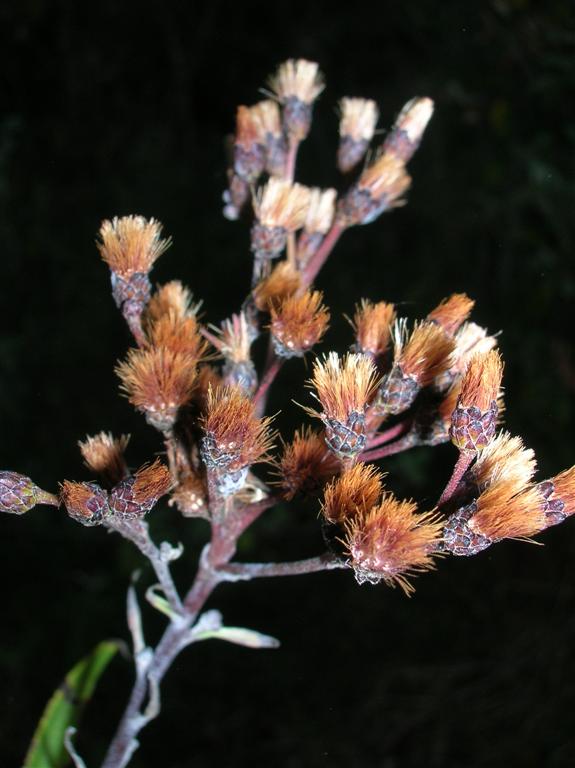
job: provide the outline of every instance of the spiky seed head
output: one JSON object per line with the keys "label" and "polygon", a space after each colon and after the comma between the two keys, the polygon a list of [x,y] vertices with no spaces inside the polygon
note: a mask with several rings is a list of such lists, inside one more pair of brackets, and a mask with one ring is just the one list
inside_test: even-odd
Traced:
{"label": "spiky seed head", "polygon": [[234,139],[234,169],[237,175],[248,183],[255,183],[265,168],[265,136],[259,112],[253,108],[242,105],[238,107],[236,118],[236,133]]}
{"label": "spiky seed head", "polygon": [[301,357],[320,341],[328,328],[330,316],[328,309],[322,304],[323,296],[321,292],[308,290],[304,294],[291,296],[276,304],[271,306],[270,311],[271,320],[270,329],[275,351],[279,356],[288,358],[296,356]]}
{"label": "spiky seed head", "polygon": [[295,98],[305,104],[312,104],[323,90],[325,85],[317,63],[302,59],[291,59],[282,63],[275,74],[269,79],[269,85],[282,104],[291,98]]}
{"label": "spiky seed head", "polygon": [[536,487],[540,495],[540,504],[544,514],[547,527],[559,524],[567,518],[575,513],[575,466],[562,472],[549,480],[539,483]]}
{"label": "spiky seed head", "polygon": [[110,514],[107,492],[96,483],[64,481],[60,487],[60,498],[71,518],[86,526],[93,526],[101,524],[106,516]]}
{"label": "spiky seed head", "polygon": [[452,415],[451,434],[452,441],[460,450],[475,451],[488,445],[495,435],[499,409],[498,405],[503,369],[503,363],[500,355],[495,349],[487,353],[473,356],[462,378],[461,389],[457,405]]}
{"label": "spiky seed head", "polygon": [[372,507],[376,505],[382,495],[384,474],[373,465],[362,463],[357,463],[330,482],[325,488],[321,511],[325,519],[332,523],[342,524],[359,516],[364,518]]}
{"label": "spiky seed head", "polygon": [[184,517],[190,518],[195,517],[209,518],[208,499],[208,493],[205,478],[198,474],[193,473],[183,479],[172,493],[168,505],[176,507]]}
{"label": "spiky seed head", "polygon": [[467,322],[462,325],[457,332],[455,336],[455,348],[453,356],[453,360],[450,370],[455,373],[463,374],[467,368],[472,357],[479,354],[485,354],[496,347],[497,343],[496,337],[488,334],[487,330],[476,324],[471,322]]}
{"label": "spiky seed head", "polygon": [[132,215],[103,221],[100,228],[97,246],[103,259],[114,273],[124,278],[137,273],[148,273],[156,260],[169,246],[171,241],[160,237],[162,226],[159,222],[152,218],[148,220],[141,216]]}
{"label": "spiky seed head", "polygon": [[170,311],[149,325],[147,335],[149,347],[155,349],[164,348],[187,356],[197,363],[207,358],[208,343],[201,334],[198,322],[194,315],[182,316]]}
{"label": "spiky seed head", "polygon": [[340,112],[340,140],[337,155],[337,164],[340,171],[346,173],[352,170],[364,157],[374,133],[379,114],[375,101],[361,98],[344,98],[339,102]]}
{"label": "spiky seed head", "polygon": [[116,372],[121,381],[121,388],[131,402],[137,409],[145,414],[148,422],[159,429],[164,430],[171,428],[175,422],[179,408],[191,400],[197,377],[196,360],[187,354],[161,347],[146,349],[133,349],[128,352],[127,359],[117,365]]}
{"label": "spiky seed head", "polygon": [[286,142],[282,127],[280,111],[277,101],[269,100],[258,102],[251,110],[260,122],[262,142],[265,146],[265,169],[272,176],[283,176],[285,171],[287,148]]}
{"label": "spiky seed head", "polygon": [[157,458],[152,464],[142,466],[135,474],[120,481],[111,491],[109,497],[109,504],[111,512],[122,519],[136,519],[141,518],[150,511],[161,497],[169,491],[173,484],[169,469]]}
{"label": "spiky seed head", "polygon": [[518,436],[511,436],[509,432],[500,432],[486,447],[479,451],[475,462],[468,472],[470,479],[479,491],[483,492],[492,484],[502,479],[513,481],[519,489],[528,485],[534,476],[537,467],[534,450],[525,448],[522,439]]}
{"label": "spiky seed head", "polygon": [[434,108],[433,100],[426,97],[416,97],[405,104],[398,116],[384,144],[385,152],[407,163],[418,148],[428,123],[432,116]]}
{"label": "spiky seed head", "polygon": [[128,473],[128,469],[124,455],[130,436],[125,434],[115,438],[110,432],[103,431],[93,436],[87,436],[85,440],[78,443],[82,456],[87,467],[95,473],[101,476],[105,483],[110,486],[114,485],[125,477]]}
{"label": "spiky seed head", "polygon": [[364,450],[366,443],[366,408],[378,385],[377,373],[371,358],[361,354],[348,354],[342,361],[334,351],[322,361],[316,360],[314,364],[313,377],[309,383],[315,390],[314,396],[318,399],[322,407],[321,414],[312,409],[307,409],[310,414],[321,419],[325,425],[325,443],[341,460],[354,459]]}
{"label": "spiky seed head", "polygon": [[245,362],[250,360],[250,348],[256,336],[253,328],[247,317],[246,313],[243,311],[237,314],[233,314],[230,318],[223,321],[219,330],[218,328],[218,339],[217,348],[226,359],[238,363]]}
{"label": "spiky seed head", "polygon": [[347,354],[342,360],[336,352],[330,352],[323,360],[315,359],[312,378],[309,383],[314,390],[323,410],[327,417],[344,422],[355,412],[359,413],[364,412],[377,387],[378,381],[377,372],[372,360],[361,354]]}
{"label": "spiky seed head", "polygon": [[355,141],[365,141],[370,142],[374,134],[379,115],[379,111],[375,101],[369,99],[344,97],[339,101],[340,117],[339,131],[341,137],[349,137]]}
{"label": "spiky seed head", "polygon": [[0,512],[10,513],[20,515],[28,511],[38,504],[46,503],[49,504],[57,504],[57,500],[53,495],[46,492],[41,489],[28,477],[19,473],[11,471],[4,470],[0,472]]}
{"label": "spiky seed head", "polygon": [[367,191],[373,200],[379,201],[384,199],[387,207],[392,207],[400,203],[403,196],[411,184],[411,177],[407,174],[404,164],[392,156],[380,153],[373,162],[362,173],[358,183],[360,189]]}
{"label": "spiky seed head", "polygon": [[236,116],[236,131],[234,139],[235,144],[239,145],[248,150],[252,148],[254,144],[264,144],[263,127],[259,109],[257,107],[250,107],[243,105],[237,107]]}
{"label": "spiky seed head", "polygon": [[391,329],[396,317],[395,307],[393,303],[379,302],[374,304],[364,298],[357,307],[352,324],[356,337],[357,350],[377,357],[383,355],[387,349],[391,338]]}
{"label": "spiky seed head", "polygon": [[380,504],[367,512],[352,519],[347,523],[345,542],[358,583],[377,583],[382,580],[390,586],[400,586],[407,596],[414,591],[409,577],[434,568],[434,554],[438,553],[441,543],[442,523],[433,512],[416,514],[417,505],[410,501],[399,501],[391,493],[385,495]]}
{"label": "spiky seed head", "polygon": [[269,99],[259,102],[251,108],[252,113],[256,116],[259,121],[261,127],[261,131],[264,137],[268,134],[279,139],[282,135],[282,131],[280,110],[276,101]]}
{"label": "spiky seed head", "polygon": [[257,308],[261,311],[269,311],[271,307],[282,302],[296,293],[301,285],[301,275],[289,261],[280,261],[272,271],[269,276],[260,281],[255,287],[253,291],[254,302]]}
{"label": "spiky seed head", "polygon": [[327,481],[340,472],[340,463],[331,452],[326,450],[323,434],[316,433],[308,427],[297,430],[291,442],[284,445],[282,454],[276,465],[278,479],[277,484],[282,490],[284,497],[288,500],[292,500],[298,494],[305,496],[318,496]]}
{"label": "spiky seed head", "polygon": [[202,302],[194,302],[191,292],[179,280],[173,280],[159,287],[152,296],[146,308],[145,315],[145,322],[146,326],[152,325],[161,318],[167,315],[173,315],[181,319],[187,318],[192,316],[196,317]]}
{"label": "spiky seed head", "polygon": [[477,510],[469,520],[469,526],[472,531],[478,532],[492,541],[497,541],[507,538],[525,538],[530,537],[542,530],[545,526],[545,517],[541,505],[541,498],[535,485],[522,489],[518,478],[508,478],[503,474],[501,479],[490,486],[477,498],[476,504]]}
{"label": "spiky seed head", "polygon": [[220,494],[226,496],[234,494],[243,486],[250,465],[268,458],[268,452],[272,446],[274,436],[270,430],[271,419],[267,418],[260,419],[256,415],[256,405],[238,386],[226,386],[213,390],[209,389],[206,410],[201,419],[201,425],[204,432],[201,452],[210,476]]}
{"label": "spiky seed head", "polygon": [[428,386],[434,378],[448,368],[454,347],[454,342],[448,338],[441,328],[429,321],[423,321],[415,325],[413,330],[405,342],[395,346],[394,354],[394,362],[401,367],[404,374],[415,379],[420,387]]}
{"label": "spiky seed head", "polygon": [[313,103],[324,88],[323,78],[321,74],[317,63],[301,59],[299,60],[289,60],[280,65],[275,75],[270,78],[269,83],[272,90],[283,107],[283,125],[290,142],[303,140],[308,135],[311,125]]}
{"label": "spiky seed head", "polygon": [[286,180],[275,177],[271,177],[265,185],[259,189],[254,201],[254,209],[258,222],[263,226],[270,228],[279,227],[289,232],[293,232],[303,227],[309,206],[310,200],[310,189],[300,184],[293,184]]}
{"label": "spiky seed head", "polygon": [[448,335],[453,336],[468,317],[474,307],[475,301],[469,298],[465,293],[461,294],[456,293],[442,300],[440,304],[428,314],[427,319],[435,323],[442,328]]}
{"label": "spiky seed head", "polygon": [[337,191],[332,188],[325,189],[315,188],[309,189],[309,199],[307,212],[304,224],[304,231],[309,234],[320,234],[325,235],[329,230],[332,224],[335,213],[335,203],[337,195]]}

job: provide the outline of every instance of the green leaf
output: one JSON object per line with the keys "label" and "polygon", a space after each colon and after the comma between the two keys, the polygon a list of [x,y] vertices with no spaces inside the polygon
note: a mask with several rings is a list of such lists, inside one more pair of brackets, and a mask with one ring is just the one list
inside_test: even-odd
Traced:
{"label": "green leaf", "polygon": [[277,648],[280,646],[280,642],[275,638],[246,628],[224,626],[219,628],[198,633],[197,640],[213,639],[217,639],[254,649]]}
{"label": "green leaf", "polygon": [[78,724],[84,707],[91,697],[100,677],[118,650],[119,644],[113,641],[104,641],[97,645],[93,651],[73,667],[48,702],[35,732],[22,768],[62,768],[69,764],[70,759],[64,743],[65,735],[68,728]]}

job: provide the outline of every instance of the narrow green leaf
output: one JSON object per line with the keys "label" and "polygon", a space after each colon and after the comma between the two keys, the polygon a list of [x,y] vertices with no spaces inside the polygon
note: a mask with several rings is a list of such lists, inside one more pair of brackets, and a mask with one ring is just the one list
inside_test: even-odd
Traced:
{"label": "narrow green leaf", "polygon": [[111,641],[104,641],[96,646],[92,652],[73,667],[48,702],[35,732],[22,768],[64,768],[70,760],[64,741],[67,729],[71,726],[77,727],[84,707],[91,697],[100,677],[118,650],[119,643]]}
{"label": "narrow green leaf", "polygon": [[245,628],[225,626],[214,630],[208,630],[204,632],[198,633],[197,640],[213,639],[217,639],[254,649],[273,648],[280,647],[280,643],[276,638]]}

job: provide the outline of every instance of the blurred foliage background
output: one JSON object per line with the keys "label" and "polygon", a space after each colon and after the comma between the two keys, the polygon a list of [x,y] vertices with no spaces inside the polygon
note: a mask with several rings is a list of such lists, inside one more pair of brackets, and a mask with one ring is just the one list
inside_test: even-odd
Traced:
{"label": "blurred foliage background", "polygon": [[[411,317],[421,316],[451,291],[466,291],[478,301],[475,319],[500,334],[506,364],[506,424],[536,450],[543,478],[574,463],[575,357],[573,348],[575,156],[575,15],[572,0],[509,0],[354,3],[338,12],[331,3],[126,2],[23,1],[1,4],[0,231],[2,255],[0,359],[0,466],[26,473],[51,491],[61,479],[86,479],[76,441],[101,429],[132,433],[129,459],[135,467],[162,448],[156,436],[119,396],[113,366],[130,341],[110,296],[108,273],[96,255],[94,240],[101,218],[135,212],[161,219],[175,243],[153,274],[157,282],[179,277],[203,300],[206,318],[216,323],[238,308],[249,284],[248,222],[230,223],[222,219],[220,196],[226,182],[224,142],[239,103],[254,103],[266,78],[285,57],[304,57],[319,61],[328,83],[315,111],[314,131],[300,152],[300,181],[317,185],[340,184],[334,164],[337,135],[336,101],[343,95],[375,97],[388,127],[402,104],[414,95],[431,95],[437,111],[411,170],[415,182],[406,207],[345,236],[318,280],[335,320],[324,346],[343,350],[352,338],[343,317],[360,297],[397,301]],[[208,642],[183,653],[165,682],[163,716],[146,730],[133,767],[297,766],[568,766],[575,762],[575,526],[571,521],[544,535],[544,549],[509,541],[472,560],[444,560],[438,572],[421,578],[413,600],[384,587],[357,586],[347,572],[223,587],[212,601],[230,621],[281,637],[281,650],[258,653]],[[126,586],[140,559],[120,538],[77,526],[52,508],[39,508],[25,517],[0,519],[0,573],[3,605],[0,644],[0,764],[19,765],[44,703],[70,667],[102,638],[127,637],[124,612]],[[241,555],[259,560],[313,555],[321,545],[315,508],[299,506],[269,513],[244,540]],[[128,695],[132,671],[126,660],[116,659],[87,712],[77,743],[89,766],[97,765]],[[418,450],[386,462],[391,488],[431,506],[449,475],[456,452],[448,447]],[[153,513],[156,534],[185,542],[189,557],[175,569],[183,585],[208,531],[203,523],[181,520],[165,506]],[[306,365],[293,361],[283,372],[271,404],[287,437],[301,416],[291,399],[303,400]],[[161,618],[146,613],[151,641],[161,632]]]}

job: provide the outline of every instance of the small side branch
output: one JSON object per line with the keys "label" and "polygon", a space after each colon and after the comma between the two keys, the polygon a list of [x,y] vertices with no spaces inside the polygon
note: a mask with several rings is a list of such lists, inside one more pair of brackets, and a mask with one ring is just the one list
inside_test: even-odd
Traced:
{"label": "small side branch", "polygon": [[475,456],[474,452],[461,451],[451,476],[438,502],[438,507],[441,507],[448,503],[454,494],[458,486],[461,479],[467,470]]}
{"label": "small side branch", "polygon": [[261,578],[302,575],[319,572],[345,568],[349,567],[346,562],[341,560],[330,553],[326,553],[319,556],[297,561],[276,563],[232,563],[219,567],[217,571],[224,581],[247,581],[257,578]]}

